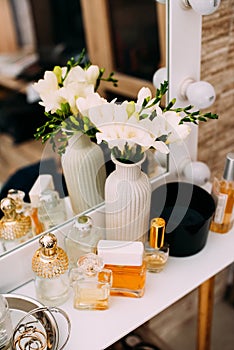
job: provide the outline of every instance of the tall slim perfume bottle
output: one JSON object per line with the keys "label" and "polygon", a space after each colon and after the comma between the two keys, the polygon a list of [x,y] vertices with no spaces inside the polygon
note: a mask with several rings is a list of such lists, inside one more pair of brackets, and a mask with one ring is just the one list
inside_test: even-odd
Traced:
{"label": "tall slim perfume bottle", "polygon": [[36,293],[38,300],[46,305],[53,306],[57,306],[62,304],[68,299],[69,295],[69,289],[70,289],[68,273],[68,258],[64,250],[57,246],[57,239],[55,235],[51,233],[48,233],[41,236],[39,242],[41,246],[35,253],[32,259],[32,269],[35,274],[35,285]]}
{"label": "tall slim perfume bottle", "polygon": [[165,226],[165,220],[162,218],[153,218],[151,221],[150,233],[150,237],[149,241],[145,245],[145,258],[147,269],[147,271],[152,272],[156,272],[154,273],[160,272],[163,270],[168,259],[169,253],[169,246],[164,244]]}
{"label": "tall slim perfume bottle", "polygon": [[72,227],[65,238],[64,242],[66,251],[69,259],[69,264],[71,268],[77,266],[77,262],[80,257],[88,253],[96,253],[97,244],[101,237],[100,233],[93,226],[93,222],[92,218],[86,215],[81,215],[74,219]]}
{"label": "tall slim perfume bottle", "polygon": [[99,310],[104,310],[109,308],[109,302],[110,290],[112,283],[112,271],[108,269],[103,268],[104,264],[102,259],[93,253],[89,253],[80,257],[77,263],[77,267],[70,270],[70,282],[73,287],[74,293],[74,308],[78,309]]}
{"label": "tall slim perfume bottle", "polygon": [[233,227],[234,215],[234,153],[227,153],[226,160],[222,179],[214,178],[212,189],[212,194],[216,201],[216,208],[215,213],[210,226],[210,230],[217,233],[226,233]]}
{"label": "tall slim perfume bottle", "polygon": [[104,240],[100,240],[97,247],[98,256],[102,258],[104,262],[104,267],[111,270],[113,274],[113,281],[111,289],[111,295],[115,295],[131,297],[141,297],[144,295],[146,278],[146,265],[144,259],[144,246],[142,242],[122,241]]}

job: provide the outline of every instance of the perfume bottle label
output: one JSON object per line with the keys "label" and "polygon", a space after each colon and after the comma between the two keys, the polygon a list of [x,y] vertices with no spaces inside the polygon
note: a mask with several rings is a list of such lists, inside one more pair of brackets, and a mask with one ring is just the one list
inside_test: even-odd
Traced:
{"label": "perfume bottle label", "polygon": [[227,194],[220,193],[217,197],[217,204],[215,213],[214,220],[216,223],[222,223],[224,219],[225,209],[227,204],[228,196]]}

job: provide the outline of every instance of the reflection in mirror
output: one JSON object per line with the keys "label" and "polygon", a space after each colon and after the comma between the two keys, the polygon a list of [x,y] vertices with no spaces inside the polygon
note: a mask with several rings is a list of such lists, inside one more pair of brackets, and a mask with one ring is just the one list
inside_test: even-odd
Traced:
{"label": "reflection in mirror", "polygon": [[[155,70],[165,65],[165,5],[154,2],[145,3],[141,1],[121,1],[117,2],[110,0],[97,0],[92,1],[80,0],[84,28],[87,45],[87,49],[91,61],[110,71],[116,71],[119,82],[119,87],[112,90],[106,91],[106,95],[117,97],[119,96],[136,97],[137,93],[142,86],[148,86],[152,91],[156,91],[151,82]],[[67,213],[68,220],[75,215],[71,208],[69,200],[67,197],[67,191],[61,168],[61,160],[56,154],[52,154],[50,144],[45,144],[40,164],[39,174],[52,174],[55,185],[55,190],[58,191],[60,199],[64,202]],[[147,158],[142,168],[148,175],[152,181],[164,174],[168,171],[168,156],[159,154],[151,150],[147,152]],[[44,18],[38,14],[35,18],[37,31],[46,27],[38,22],[38,18]],[[42,36],[42,32],[37,33],[39,41],[37,44],[43,45],[43,41],[51,37],[46,38]],[[31,1],[33,11],[36,12],[37,1]],[[111,172],[110,162],[106,162],[107,174]],[[6,254],[6,245],[0,252],[0,256]],[[134,14],[132,22],[129,18],[129,11]],[[35,235],[39,234],[43,230],[38,230],[31,239],[35,239]],[[94,21],[90,21],[90,16],[94,16]],[[95,30],[99,22],[99,31]],[[26,244],[18,240],[17,244]],[[96,50],[97,45],[103,50]],[[53,62],[53,64],[58,64],[61,62]],[[100,203],[105,199],[100,198]],[[47,2],[43,1],[44,7]],[[28,203],[28,193],[26,193]],[[38,219],[38,212],[36,219]]]}

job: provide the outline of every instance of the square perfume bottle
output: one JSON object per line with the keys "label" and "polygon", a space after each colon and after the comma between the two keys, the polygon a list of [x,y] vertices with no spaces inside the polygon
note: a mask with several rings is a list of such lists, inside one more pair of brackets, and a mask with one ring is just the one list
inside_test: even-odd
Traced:
{"label": "square perfume bottle", "polygon": [[74,308],[78,309],[89,310],[104,310],[109,308],[109,302],[110,290],[112,283],[112,271],[107,269],[103,268],[103,263],[102,259],[93,253],[89,253],[80,257],[77,263],[77,267],[70,270],[70,282],[73,288],[74,294]]}
{"label": "square perfume bottle", "polygon": [[100,240],[97,247],[98,256],[102,258],[104,263],[104,267],[111,270],[113,274],[113,281],[110,294],[114,295],[130,297],[143,297],[145,289],[146,273],[146,265],[144,259],[144,246],[142,242],[123,241],[105,240]]}

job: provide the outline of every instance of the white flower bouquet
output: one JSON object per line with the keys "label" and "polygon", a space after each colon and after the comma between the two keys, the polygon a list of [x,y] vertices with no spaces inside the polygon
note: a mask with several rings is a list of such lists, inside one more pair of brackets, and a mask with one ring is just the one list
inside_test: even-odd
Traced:
{"label": "white flower bouquet", "polygon": [[[191,122],[197,124],[201,121],[219,118],[216,114],[194,111],[191,105],[184,108],[174,108],[175,98],[164,108],[160,107],[162,97],[166,94],[168,87],[167,80],[162,84],[153,98],[150,89],[144,87],[138,92],[137,101],[126,101],[119,103],[115,100],[109,102],[98,94],[97,89],[102,80],[111,82],[117,86],[117,82],[112,71],[107,78],[103,78],[104,70],[88,62],[82,67],[80,67],[85,54],[81,54],[77,62],[70,60],[66,67],[55,67],[53,71],[46,71],[43,79],[34,84],[35,90],[39,93],[41,100],[40,104],[44,107],[48,121],[42,126],[38,128],[35,137],[43,142],[50,140],[55,150],[57,140],[62,144],[57,148],[60,154],[64,153],[69,137],[80,131],[92,138],[99,144],[103,142],[107,143],[113,155],[122,161],[136,162],[143,158],[144,153],[148,148],[153,148],[163,153],[169,153],[169,143],[183,141],[189,134],[190,128],[187,122]],[[59,138],[55,138],[60,133]]]}

